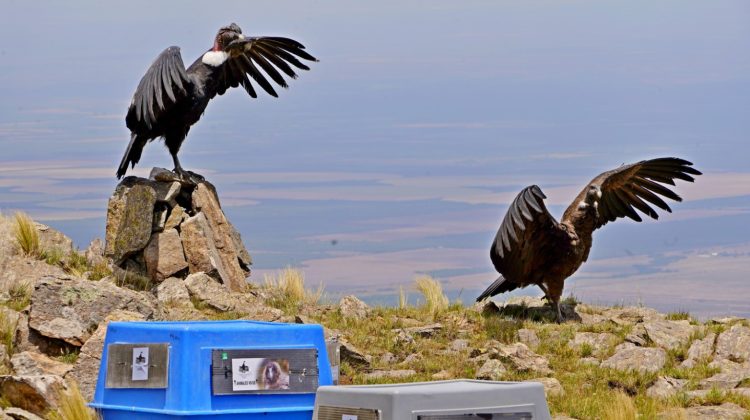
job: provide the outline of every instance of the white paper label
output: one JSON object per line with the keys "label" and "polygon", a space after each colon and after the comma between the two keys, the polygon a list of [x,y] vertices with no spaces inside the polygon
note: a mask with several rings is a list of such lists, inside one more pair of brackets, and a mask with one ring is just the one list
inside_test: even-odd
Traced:
{"label": "white paper label", "polygon": [[289,389],[289,364],[287,359],[245,358],[232,359],[232,391],[239,391],[270,390],[278,390]]}
{"label": "white paper label", "polygon": [[357,420],[358,418],[359,417],[355,415],[343,414],[342,416],[342,420]]}
{"label": "white paper label", "polygon": [[144,381],[148,380],[149,356],[149,347],[137,347],[133,348],[132,361],[132,381]]}

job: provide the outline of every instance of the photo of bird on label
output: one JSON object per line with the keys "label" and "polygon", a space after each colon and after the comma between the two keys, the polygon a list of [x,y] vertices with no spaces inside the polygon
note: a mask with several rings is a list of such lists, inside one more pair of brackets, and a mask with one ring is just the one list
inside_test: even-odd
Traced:
{"label": "photo of bird on label", "polygon": [[285,390],[289,389],[289,363],[287,359],[247,358],[232,359],[232,391],[280,390]]}
{"label": "photo of bird on label", "polygon": [[149,347],[133,347],[132,362],[132,381],[148,381],[149,356]]}

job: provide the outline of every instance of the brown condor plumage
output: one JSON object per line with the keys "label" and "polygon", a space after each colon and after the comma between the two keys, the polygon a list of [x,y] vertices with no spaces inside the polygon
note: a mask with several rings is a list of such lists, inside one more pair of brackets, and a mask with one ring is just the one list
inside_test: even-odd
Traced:
{"label": "brown condor plumage", "polygon": [[522,190],[511,204],[500,226],[490,250],[490,257],[500,276],[478,297],[477,301],[505,292],[531,285],[539,285],[556,312],[558,322],[563,321],[559,305],[565,279],[572,275],[587,259],[591,248],[593,231],[619,218],[627,217],[638,222],[643,221],[637,210],[655,219],[659,217],[651,205],[671,213],[670,207],[661,197],[680,202],[682,198],[663,184],[675,186],[674,179],[694,182],[693,176],[702,175],[689,161],[670,157],[646,160],[605,172],[594,178],[578,195],[564,213],[561,222],[556,221],[548,211],[543,201],[546,197],[538,186],[532,185]]}
{"label": "brown condor plumage", "polygon": [[179,47],[173,46],[166,49],[157,57],[139,83],[128,110],[125,123],[131,131],[131,139],[116,173],[118,178],[123,177],[129,166],[134,167],[140,159],[143,148],[147,142],[162,137],[172,156],[176,172],[183,180],[190,181],[193,176],[181,167],[177,154],[192,125],[198,121],[212,98],[224,94],[229,88],[241,86],[252,98],[258,98],[253,81],[271,96],[278,96],[269,78],[284,89],[288,87],[282,73],[291,78],[298,77],[294,69],[309,70],[300,60],[317,61],[315,57],[306,52],[302,44],[292,39],[281,37],[245,37],[238,25],[233,23],[218,30],[213,46],[186,69],[183,63]]}

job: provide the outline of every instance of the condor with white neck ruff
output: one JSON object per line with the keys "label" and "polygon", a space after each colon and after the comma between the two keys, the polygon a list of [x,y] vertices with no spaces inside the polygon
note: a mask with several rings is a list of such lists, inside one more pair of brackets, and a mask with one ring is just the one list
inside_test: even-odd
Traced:
{"label": "condor with white neck ruff", "polygon": [[274,97],[278,96],[267,76],[278,85],[284,88],[289,87],[281,73],[293,78],[297,77],[293,68],[309,70],[308,66],[302,63],[300,59],[314,62],[318,60],[305,51],[305,47],[295,40],[281,37],[244,37],[238,25],[233,23],[218,30],[212,47],[185,70],[179,47],[173,46],[166,49],[157,57],[139,83],[128,110],[125,123],[131,131],[131,139],[117,171],[118,179],[124,176],[129,166],[134,167],[139,160],[146,142],[162,137],[174,161],[174,171],[183,181],[192,182],[194,175],[181,167],[177,154],[191,126],[196,123],[204,112],[209,101],[217,95],[223,95],[229,88],[242,86],[251,97],[258,98],[251,79],[265,91]]}

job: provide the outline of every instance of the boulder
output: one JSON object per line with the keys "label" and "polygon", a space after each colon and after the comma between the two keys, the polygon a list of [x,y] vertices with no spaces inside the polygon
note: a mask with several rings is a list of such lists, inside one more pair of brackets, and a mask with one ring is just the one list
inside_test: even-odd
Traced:
{"label": "boulder", "polygon": [[214,186],[207,182],[200,182],[192,193],[192,203],[194,211],[204,213],[212,234],[215,246],[224,269],[226,277],[222,277],[222,281],[233,291],[244,291],[246,287],[246,278],[248,273],[241,268],[239,261],[238,250],[235,245],[235,230],[229,223],[222,210]]}
{"label": "boulder", "polygon": [[65,383],[61,377],[53,375],[48,375],[16,376],[6,375],[0,377],[0,394],[12,406],[17,407],[30,412],[39,416],[45,416],[49,410],[57,406],[58,400],[58,395],[61,391],[66,389]]}
{"label": "boulder", "polygon": [[45,337],[62,340],[74,346],[82,346],[104,318],[114,310],[122,309],[140,313],[146,318],[151,318],[155,310],[153,299],[149,294],[118,287],[110,283],[101,281],[97,282],[68,278],[45,277],[38,282],[32,294],[29,327]]}
{"label": "boulder", "polygon": [[466,339],[456,339],[451,342],[450,347],[451,351],[459,352],[468,350],[469,345],[469,341]]}
{"label": "boulder", "polygon": [[625,338],[625,342],[631,343],[637,346],[647,347],[648,343],[648,334],[643,324],[641,323],[633,326],[631,331]]}
{"label": "boulder", "polygon": [[197,213],[195,216],[187,218],[181,226],[180,236],[183,244],[184,251],[189,267],[189,272],[192,274],[202,272],[210,275],[223,282],[229,279],[229,275],[224,266],[218,250],[215,245],[214,237],[204,213]]}
{"label": "boulder", "polygon": [[563,396],[565,393],[564,389],[559,381],[555,378],[536,378],[528,380],[528,382],[538,382],[543,384],[545,392],[545,394],[548,398],[552,396]]}
{"label": "boulder", "polygon": [[733,325],[730,329],[721,333],[716,342],[715,359],[727,359],[736,362],[742,363],[746,361],[750,361],[750,328],[739,325]]}
{"label": "boulder", "polygon": [[143,253],[146,266],[149,277],[157,281],[161,281],[187,268],[188,264],[186,260],[179,234],[176,229],[169,229],[162,232],[153,234]]}
{"label": "boulder", "polygon": [[700,406],[690,407],[685,410],[686,418],[691,419],[714,420],[740,420],[745,419],[749,412],[736,404],[727,402],[717,406]]}
{"label": "boulder", "polygon": [[190,275],[185,279],[184,283],[188,290],[190,295],[194,296],[199,300],[220,311],[226,311],[234,309],[234,303],[230,294],[226,287],[218,282],[213,278],[205,273],[200,272]]}
{"label": "boulder", "polygon": [[536,372],[545,375],[552,373],[547,359],[533,352],[524,343],[517,343],[506,345],[494,342],[489,352],[491,358],[500,360],[511,365],[515,370],[523,372],[530,371]]}
{"label": "boulder", "polygon": [[697,362],[709,360],[713,354],[714,344],[716,337],[715,333],[712,332],[707,334],[705,338],[693,341],[688,351],[686,359],[682,362],[680,366],[686,368],[693,368]]}
{"label": "boulder", "polygon": [[517,331],[519,341],[525,344],[530,347],[536,347],[540,344],[540,340],[537,335],[535,331],[531,329],[526,329],[524,328]]}
{"label": "boulder", "polygon": [[30,412],[17,407],[9,407],[4,410],[4,412],[0,413],[0,419],[5,420],[44,420],[43,418],[34,414]]}
{"label": "boulder", "polygon": [[608,359],[601,363],[601,367],[610,368],[620,370],[637,370],[643,372],[655,372],[661,369],[666,364],[666,353],[664,349],[658,348],[630,347],[632,348],[624,348],[618,351]]}
{"label": "boulder", "polygon": [[53,359],[43,354],[33,351],[24,351],[13,355],[10,361],[14,374],[23,376],[38,375],[52,375],[63,376],[74,367],[73,365],[61,362]]}
{"label": "boulder", "polygon": [[104,257],[104,245],[103,241],[99,238],[94,238],[90,243],[86,249],[85,249],[83,254],[86,259],[87,263],[92,266],[102,265],[102,264],[106,263],[106,259]]}
{"label": "boulder", "polygon": [[733,389],[741,382],[747,379],[750,379],[750,369],[746,368],[741,368],[716,374],[708,378],[701,380],[699,384],[699,388],[706,389],[716,388],[721,389]]}
{"label": "boulder", "polygon": [[101,322],[96,330],[81,348],[78,358],[72,368],[65,376],[66,379],[72,378],[78,383],[81,393],[87,401],[92,401],[96,385],[107,327],[110,321],[141,321],[145,320],[144,314],[123,310],[116,310],[111,313]]}
{"label": "boulder", "polygon": [[602,314],[608,317],[611,321],[619,325],[632,325],[642,322],[663,319],[664,315],[653,309],[644,307],[632,306],[631,307],[615,308],[608,309]]}
{"label": "boulder", "polygon": [[133,177],[126,177],[116,188],[108,203],[105,237],[105,256],[109,257],[118,265],[125,261],[129,256],[143,249],[147,244],[151,236],[153,221],[153,212],[156,201],[156,193],[151,181]]}
{"label": "boulder", "polygon": [[178,227],[188,216],[184,208],[176,204],[171,210],[165,222],[164,227],[165,230],[170,229],[174,229]]}
{"label": "boulder", "polygon": [[488,359],[484,363],[476,373],[475,378],[478,379],[487,380],[498,381],[502,379],[507,370],[501,361],[496,359]]}
{"label": "boulder", "polygon": [[667,399],[683,389],[688,382],[686,379],[678,379],[670,377],[660,376],[655,383],[646,390],[646,395],[653,398],[658,398]]}
{"label": "boulder", "polygon": [[182,279],[174,277],[169,277],[159,284],[156,289],[157,301],[161,304],[172,303],[178,305],[186,304],[192,306],[190,299],[190,295],[187,287]]}
{"label": "boulder", "polygon": [[369,368],[371,356],[365,354],[360,350],[346,340],[339,338],[340,348],[340,355],[341,361],[360,368]]}
{"label": "boulder", "polygon": [[345,318],[362,319],[368,316],[370,311],[368,305],[353,295],[347,295],[342,298],[339,303],[339,309],[341,313]]}
{"label": "boulder", "polygon": [[443,325],[439,323],[435,323],[426,325],[410,327],[391,330],[398,333],[401,332],[411,337],[415,336],[419,336],[424,338],[428,338],[434,336],[435,334],[443,329]]}
{"label": "boulder", "polygon": [[658,346],[667,350],[675,349],[688,343],[695,328],[686,320],[678,321],[673,321],[658,319],[651,321],[645,322],[643,326],[647,333],[650,340]]}
{"label": "boulder", "polygon": [[36,222],[35,223],[39,236],[40,248],[47,252],[58,252],[64,256],[65,256],[74,250],[73,243],[71,239],[62,233],[46,225]]}

